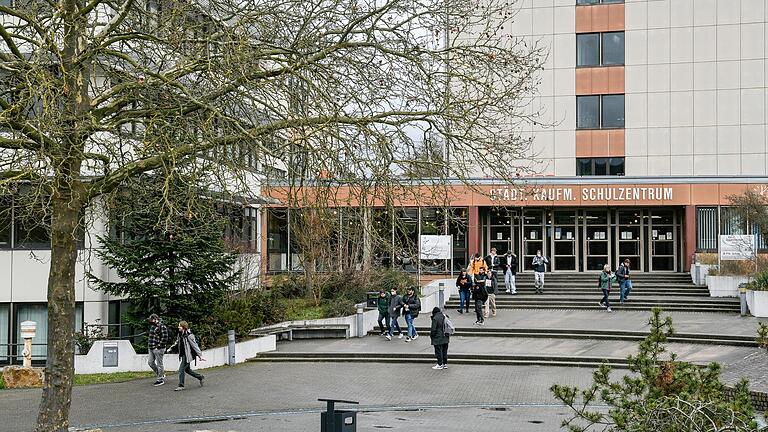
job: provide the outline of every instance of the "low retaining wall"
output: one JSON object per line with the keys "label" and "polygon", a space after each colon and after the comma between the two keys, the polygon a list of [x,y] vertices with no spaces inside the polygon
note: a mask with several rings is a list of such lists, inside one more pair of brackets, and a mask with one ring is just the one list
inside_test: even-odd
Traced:
{"label": "low retaining wall", "polygon": [[749,282],[749,278],[746,276],[712,276],[708,275],[705,279],[711,297],[739,297],[739,284]]}
{"label": "low retaining wall", "polygon": [[[115,341],[96,341],[87,354],[75,356],[75,374],[151,371],[147,362],[147,354],[137,354],[129,341],[123,340]],[[276,350],[276,339],[275,335],[270,335],[236,343],[235,353],[236,363],[243,363],[249,358],[255,357],[258,353]],[[228,364],[229,355],[227,346],[203,350],[203,356],[207,361],[197,363],[197,367],[214,367]],[[104,343],[117,343],[118,357],[118,367],[103,367]],[[176,353],[164,355],[164,366],[167,371],[174,371],[179,369],[179,359]]]}

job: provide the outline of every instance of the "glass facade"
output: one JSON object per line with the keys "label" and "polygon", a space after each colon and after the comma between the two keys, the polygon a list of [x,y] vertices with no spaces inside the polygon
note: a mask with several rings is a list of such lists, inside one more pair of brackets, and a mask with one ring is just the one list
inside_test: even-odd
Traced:
{"label": "glass facade", "polygon": [[577,67],[586,67],[609,66],[623,65],[625,60],[625,47],[624,32],[608,32],[606,33],[585,33],[576,35],[577,59]]}
{"label": "glass facade", "polygon": [[9,347],[10,340],[9,339],[10,317],[10,305],[6,304],[0,304],[0,363],[9,363],[8,356],[10,352]]}

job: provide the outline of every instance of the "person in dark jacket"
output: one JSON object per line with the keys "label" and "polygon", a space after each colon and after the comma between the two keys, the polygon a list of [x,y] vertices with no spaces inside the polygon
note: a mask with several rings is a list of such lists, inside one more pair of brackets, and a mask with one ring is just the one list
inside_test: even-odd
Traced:
{"label": "person in dark jacket", "polygon": [[462,270],[456,281],[456,285],[458,289],[460,302],[458,311],[461,315],[465,309],[469,313],[469,304],[472,284],[469,276],[464,269]]}
{"label": "person in dark jacket", "polygon": [[508,251],[504,257],[503,260],[505,282],[506,288],[506,292],[512,294],[516,294],[516,273],[518,266],[518,260],[516,255],[512,251]]}
{"label": "person in dark jacket", "polygon": [[497,290],[498,286],[498,281],[497,276],[498,272],[501,268],[501,260],[497,253],[497,248],[491,248],[490,253],[485,258],[487,269],[488,277],[490,278],[494,294]]}
{"label": "person in dark jacket", "polygon": [[620,303],[624,303],[632,289],[632,282],[630,278],[630,259],[626,259],[619,266],[615,273],[619,286],[620,299]]}
{"label": "person in dark jacket", "polygon": [[481,283],[477,283],[477,280],[473,288],[472,293],[472,297],[475,303],[475,310],[477,319],[475,323],[479,325],[484,325],[483,308],[484,303],[488,299],[488,295],[485,286],[485,282],[484,279]]}
{"label": "person in dark jacket", "polygon": [[204,386],[204,376],[196,372],[191,369],[191,362],[196,359],[200,359],[200,361],[207,361],[202,357],[202,353],[196,341],[195,337],[189,329],[189,324],[185,321],[180,321],[178,327],[178,337],[176,342],[168,349],[178,346],[180,363],[179,372],[179,383],[175,391],[182,391],[185,387],[185,374],[188,374],[199,380],[200,387]]}
{"label": "person in dark jacket", "polygon": [[391,340],[393,333],[393,329],[397,329],[399,339],[403,337],[401,329],[398,322],[398,318],[400,315],[403,304],[401,296],[397,292],[397,288],[392,288],[390,292],[388,309],[389,317],[389,328],[386,337],[387,340]]}
{"label": "person in dark jacket", "polygon": [[450,336],[445,333],[445,316],[439,307],[434,307],[432,312],[431,319],[430,339],[431,343],[434,347],[437,363],[432,369],[439,370],[447,369],[447,355]]}
{"label": "person in dark jacket", "polygon": [[534,271],[535,287],[535,292],[540,294],[543,293],[544,279],[545,272],[546,270],[546,266],[549,262],[546,256],[543,256],[541,250],[537,251],[537,255],[533,257],[532,266]]}
{"label": "person in dark jacket", "polygon": [[380,330],[380,336],[385,336],[387,330],[389,319],[389,295],[383,290],[379,290],[379,296],[377,300],[378,318],[378,323]]}
{"label": "person in dark jacket", "polygon": [[421,303],[417,295],[414,287],[409,287],[407,290],[407,294],[405,298],[403,298],[403,312],[407,327],[407,334],[405,342],[408,342],[419,337],[414,325],[414,320],[419,314],[421,307]]}
{"label": "person in dark jacket", "polygon": [[156,381],[152,384],[157,387],[165,384],[165,372],[163,362],[163,356],[170,339],[169,331],[157,314],[151,314],[148,320],[150,324],[150,328],[148,332],[148,363],[150,367],[156,375]]}

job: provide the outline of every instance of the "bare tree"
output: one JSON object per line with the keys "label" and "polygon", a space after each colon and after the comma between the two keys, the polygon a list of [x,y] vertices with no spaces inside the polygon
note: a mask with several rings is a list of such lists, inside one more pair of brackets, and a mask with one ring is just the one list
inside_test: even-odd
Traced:
{"label": "bare tree", "polygon": [[509,22],[514,16],[514,0],[254,0],[249,2],[142,0],[31,0],[0,7],[0,182],[4,194],[18,193],[21,183],[32,204],[50,215],[51,255],[48,289],[49,325],[46,377],[38,418],[37,431],[67,431],[73,373],[73,334],[76,233],[83,228],[82,213],[100,197],[117,191],[124,182],[144,173],[159,175],[181,171],[210,174],[212,187],[231,192],[250,183],[249,169],[284,164],[290,179],[314,180],[328,177],[347,186],[359,184],[364,199],[401,189],[396,177],[406,171],[425,140],[436,140],[443,157],[418,159],[418,173],[434,172],[428,182],[433,185],[479,173],[508,177],[522,168],[528,142],[517,133],[530,116],[526,101],[536,87],[536,71],[541,68],[542,50],[509,35]]}

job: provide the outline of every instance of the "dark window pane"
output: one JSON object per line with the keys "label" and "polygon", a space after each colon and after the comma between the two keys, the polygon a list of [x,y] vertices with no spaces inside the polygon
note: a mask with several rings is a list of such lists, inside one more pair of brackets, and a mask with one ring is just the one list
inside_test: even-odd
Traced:
{"label": "dark window pane", "polygon": [[606,158],[595,158],[594,161],[594,175],[607,175],[608,171],[607,169],[608,163],[606,162],[608,162]]}
{"label": "dark window pane", "polygon": [[27,209],[20,210],[17,206],[16,219],[14,222],[15,234],[14,247],[25,249],[45,249],[50,248],[50,224],[51,220],[50,216],[40,209],[29,210]]}
{"label": "dark window pane", "polygon": [[602,128],[623,128],[625,124],[624,105],[624,95],[606,95],[602,97]]}
{"label": "dark window pane", "polygon": [[609,175],[625,175],[625,158],[610,158]]}
{"label": "dark window pane", "polygon": [[[599,128],[599,114],[600,96],[577,96],[577,128],[582,129],[590,129]],[[623,108],[622,110],[622,120],[623,118]]]}
{"label": "dark window pane", "polygon": [[592,163],[592,159],[577,159],[577,175],[582,176],[586,176],[593,175]]}
{"label": "dark window pane", "polygon": [[624,63],[625,44],[624,39],[624,32],[612,32],[602,34],[603,39],[602,44],[603,55],[602,60],[602,65],[623,65]]}
{"label": "dark window pane", "polygon": [[11,248],[11,232],[12,226],[11,199],[4,199],[0,198],[0,249]]}
{"label": "dark window pane", "polygon": [[599,3],[599,0],[577,0],[577,5],[586,5],[595,4]]}
{"label": "dark window pane", "polygon": [[600,45],[599,34],[595,33],[590,34],[577,34],[577,66],[598,66],[600,63]]}
{"label": "dark window pane", "polygon": [[604,4],[613,3],[624,3],[624,0],[601,0],[601,3],[606,3]]}

